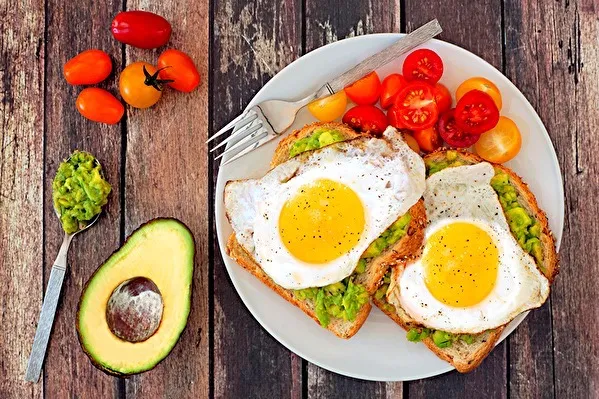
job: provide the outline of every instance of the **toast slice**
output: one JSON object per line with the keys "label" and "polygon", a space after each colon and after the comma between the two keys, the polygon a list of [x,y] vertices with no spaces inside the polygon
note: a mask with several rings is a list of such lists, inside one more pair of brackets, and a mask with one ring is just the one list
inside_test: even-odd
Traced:
{"label": "toast slice", "polygon": [[[365,260],[364,271],[360,273],[354,272],[353,278],[356,283],[363,285],[369,295],[373,295],[376,291],[382,278],[391,266],[398,264],[415,252],[419,251],[422,244],[424,228],[426,224],[425,208],[421,198],[409,211],[409,223],[404,227],[405,234],[397,241],[384,250],[377,256]],[[285,289],[274,282],[262,269],[251,256],[239,243],[234,234],[229,237],[226,249],[228,255],[244,268],[282,297],[299,308],[319,324],[319,320],[316,314],[315,303],[313,299],[303,297],[297,291]],[[292,133],[280,142],[276,149],[270,167],[275,167],[291,158],[290,151],[293,144],[303,138],[311,136],[317,128],[337,131],[339,141],[345,141],[365,136],[357,133],[345,124],[332,122],[330,123],[314,123]],[[339,337],[347,339],[351,337],[358,331],[365,321],[371,309],[371,305],[368,301],[359,310],[354,320],[350,321],[340,318],[331,317],[330,321],[326,328]]]}
{"label": "toast slice", "polygon": [[[558,272],[558,260],[554,238],[549,228],[546,215],[539,207],[534,196],[528,187],[518,175],[510,169],[501,165],[493,164],[496,173],[503,173],[508,176],[509,184],[513,186],[517,193],[517,201],[541,227],[540,239],[543,253],[542,262],[537,261],[538,268],[548,279],[551,284]],[[475,335],[471,336],[472,342],[468,343],[460,339],[455,340],[450,347],[441,348],[436,345],[431,337],[424,338],[422,342],[439,357],[453,365],[460,372],[464,373],[469,372],[476,368],[493,349],[505,327],[504,326]],[[451,150],[442,150],[429,154],[424,159],[427,166],[427,177],[435,164],[447,167],[476,164],[485,161],[473,153]],[[386,289],[386,283],[373,299],[374,304],[378,307],[399,325],[408,331],[412,329],[421,327],[401,308],[397,308],[388,302],[385,295],[381,295]],[[407,264],[404,260],[403,264],[397,266],[386,278],[391,281],[396,281],[398,272]]]}

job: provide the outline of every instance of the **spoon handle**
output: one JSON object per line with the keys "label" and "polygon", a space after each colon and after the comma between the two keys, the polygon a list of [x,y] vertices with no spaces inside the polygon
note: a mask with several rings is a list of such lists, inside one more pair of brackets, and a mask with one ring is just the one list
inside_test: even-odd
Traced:
{"label": "spoon handle", "polygon": [[52,268],[49,279],[44,298],[32,349],[29,359],[25,376],[25,381],[36,382],[39,380],[48,342],[52,327],[59,298],[67,266],[67,253],[73,235],[65,235],[61,248]]}

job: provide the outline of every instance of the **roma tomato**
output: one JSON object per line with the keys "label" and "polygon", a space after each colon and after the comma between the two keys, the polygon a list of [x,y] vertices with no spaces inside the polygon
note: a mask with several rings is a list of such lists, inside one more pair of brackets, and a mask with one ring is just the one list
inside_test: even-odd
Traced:
{"label": "roma tomato", "polygon": [[489,95],[493,100],[499,111],[502,107],[502,99],[500,91],[494,83],[487,79],[482,77],[475,77],[466,80],[457,88],[456,93],[456,101],[458,101],[468,92],[474,90],[479,90]]}
{"label": "roma tomato", "polygon": [[170,80],[162,80],[158,78],[159,72],[153,65],[143,62],[136,62],[127,66],[121,73],[119,80],[119,90],[124,101],[136,108],[147,108],[155,104],[161,98],[162,92],[162,85],[171,82]]}
{"label": "roma tomato", "polygon": [[379,98],[381,91],[381,82],[376,72],[371,72],[371,73],[350,85],[344,88],[347,95],[352,101],[358,105],[370,105],[376,103]]}
{"label": "roma tomato", "polygon": [[400,74],[391,74],[384,79],[381,86],[380,103],[382,107],[386,109],[390,107],[393,103],[395,98],[399,91],[405,87],[407,83],[406,79]]}
{"label": "roma tomato", "polygon": [[200,83],[200,75],[191,58],[186,53],[172,49],[168,49],[161,54],[158,59],[157,66],[160,71],[159,75],[162,80],[174,80],[168,84],[169,86],[179,91],[186,92],[190,92],[197,88]]}
{"label": "roma tomato", "polygon": [[499,111],[492,98],[487,94],[478,90],[473,90],[466,93],[458,102],[455,109],[455,120],[458,127],[466,132],[476,134],[480,134],[493,128],[497,123],[499,119]]}
{"label": "roma tomato", "polygon": [[419,80],[424,81],[433,85],[440,80],[444,69],[442,60],[435,52],[429,49],[418,49],[409,54],[406,58],[403,65],[403,75],[408,81]]}
{"label": "roma tomato", "polygon": [[344,90],[341,91],[329,96],[312,101],[307,107],[311,114],[317,119],[323,122],[330,122],[342,116],[347,106],[347,98]]}
{"label": "roma tomato", "polygon": [[165,45],[169,40],[171,33],[171,25],[166,19],[159,15],[145,11],[125,11],[116,15],[111,24],[111,31],[114,38],[120,42],[136,47],[144,49],[153,49]]}
{"label": "roma tomato", "polygon": [[437,149],[442,145],[442,141],[435,127],[429,127],[429,128],[421,130],[414,131],[413,136],[417,142],[420,149],[424,152],[431,152]]}
{"label": "roma tomato", "polygon": [[434,97],[432,88],[429,84],[422,82],[412,82],[406,86],[403,90],[398,93],[393,107],[397,108],[398,115],[405,127],[412,130],[421,130],[426,129],[432,126],[436,123],[438,116],[438,109]]}
{"label": "roma tomato", "polygon": [[115,124],[120,121],[124,113],[124,106],[118,99],[109,92],[103,89],[93,87],[83,89],[76,100],[76,107],[80,114],[93,121],[110,124]]}
{"label": "roma tomato", "polygon": [[452,147],[459,148],[465,148],[469,147],[478,141],[480,135],[465,132],[456,125],[454,115],[455,109],[451,109],[440,116],[437,126],[437,130],[444,141]]}
{"label": "roma tomato", "polygon": [[106,79],[110,74],[112,70],[112,63],[108,54],[101,50],[95,49],[90,49],[80,53],[66,62],[63,68],[63,74],[67,82],[72,85],[89,85],[98,83]]}
{"label": "roma tomato", "polygon": [[357,105],[349,110],[343,117],[342,121],[358,131],[375,135],[381,135],[387,127],[388,125],[387,119],[384,113],[377,107],[370,105]]}
{"label": "roma tomato", "polygon": [[441,83],[437,83],[433,90],[435,101],[436,102],[439,114],[441,114],[451,109],[452,101],[451,95],[448,89]]}
{"label": "roma tomato", "polygon": [[482,134],[474,147],[476,153],[484,159],[491,162],[498,163],[503,163],[508,161],[517,155],[520,150],[522,142],[520,131],[515,123],[511,119],[502,116],[495,127],[489,131]]}

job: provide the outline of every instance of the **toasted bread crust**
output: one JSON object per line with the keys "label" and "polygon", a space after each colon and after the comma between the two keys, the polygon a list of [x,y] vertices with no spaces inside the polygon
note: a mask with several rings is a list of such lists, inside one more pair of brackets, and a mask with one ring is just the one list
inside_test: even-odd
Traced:
{"label": "toasted bread crust", "polygon": [[[475,336],[475,342],[471,344],[459,343],[460,348],[439,348],[430,337],[421,341],[439,357],[453,365],[460,373],[466,373],[475,370],[494,348],[506,326],[502,326]],[[541,240],[543,247],[543,265],[545,270],[539,269],[548,279],[551,284],[559,271],[558,258],[555,246],[555,239],[549,228],[545,212],[540,209],[535,197],[526,184],[514,171],[502,165],[491,164],[497,169],[508,175],[510,182],[517,189],[519,202],[541,224]],[[372,297],[373,303],[398,324],[407,331],[418,326],[403,309],[396,309],[391,313],[385,305],[389,303]],[[486,161],[475,154],[463,151],[457,151],[459,160],[466,164],[474,164]],[[442,161],[446,159],[447,150],[439,150],[424,157],[425,162],[436,161]],[[395,268],[402,268],[406,265],[405,261],[395,266]]]}

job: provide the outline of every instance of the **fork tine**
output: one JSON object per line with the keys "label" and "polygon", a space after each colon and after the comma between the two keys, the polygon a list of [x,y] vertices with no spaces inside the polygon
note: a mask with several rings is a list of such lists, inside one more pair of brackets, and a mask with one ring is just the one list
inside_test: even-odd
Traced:
{"label": "fork tine", "polygon": [[229,159],[220,166],[222,166],[226,165],[232,162],[250,152],[258,148],[272,140],[276,138],[278,136],[274,135],[268,135],[251,145],[250,145],[246,148],[238,153],[236,155]]}
{"label": "fork tine", "polygon": [[[241,151],[242,151],[264,137],[265,134],[269,133],[262,129],[245,137],[241,140],[216,157],[215,156],[215,160],[219,159],[226,154],[230,154],[235,155]],[[262,124],[260,123],[259,127],[261,128]]]}
{"label": "fork tine", "polygon": [[[250,135],[257,130],[261,128],[262,124],[255,125],[253,128],[251,123],[244,125],[239,129],[233,131],[230,136],[210,150],[212,152],[226,144],[230,141],[236,139],[242,139],[247,136]],[[253,117],[252,121],[256,119]],[[237,126],[234,128],[237,129]],[[232,143],[235,144],[237,143]]]}
{"label": "fork tine", "polygon": [[232,128],[239,122],[243,120],[246,116],[247,112],[243,112],[235,118],[222,128],[216,133],[209,138],[207,140],[205,143],[208,143],[217,137],[221,136],[223,134]]}

